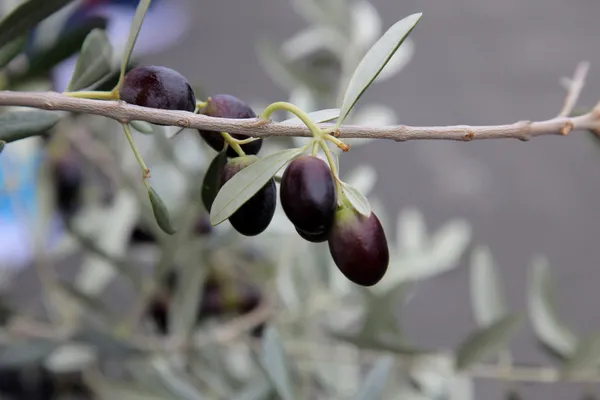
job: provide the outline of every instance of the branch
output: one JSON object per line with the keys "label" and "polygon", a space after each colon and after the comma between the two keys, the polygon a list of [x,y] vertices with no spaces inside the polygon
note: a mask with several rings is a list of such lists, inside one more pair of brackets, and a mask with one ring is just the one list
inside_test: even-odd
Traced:
{"label": "branch", "polygon": [[[0,106],[18,106],[49,110],[83,113],[105,116],[124,124],[137,119],[151,123],[188,128],[222,131],[256,137],[288,136],[311,137],[311,132],[303,125],[293,125],[267,121],[258,118],[240,119],[215,118],[184,111],[161,110],[136,106],[120,101],[107,101],[76,98],[53,92],[24,92],[0,91]],[[596,129],[600,127],[600,106],[596,106],[590,113],[575,117],[561,116],[539,122],[523,121],[505,125],[487,126],[469,126],[465,125],[449,126],[417,127],[404,125],[377,127],[343,125],[335,135],[344,138],[372,138],[402,141],[422,139],[468,141],[479,139],[490,139],[513,138],[525,141],[537,136],[546,135],[566,135],[574,130]],[[322,124],[321,127],[332,127],[332,124]],[[571,105],[571,99],[566,103]]]}

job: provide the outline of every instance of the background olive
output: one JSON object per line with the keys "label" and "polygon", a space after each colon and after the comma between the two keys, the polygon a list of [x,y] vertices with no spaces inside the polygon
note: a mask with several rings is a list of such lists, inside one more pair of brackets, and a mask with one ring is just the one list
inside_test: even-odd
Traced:
{"label": "background olive", "polygon": [[181,110],[193,112],[196,106],[196,98],[192,89],[187,79],[177,71],[163,66],[141,66],[133,69],[126,74],[124,81],[120,90],[120,99],[128,103],[150,108],[174,110]]}
{"label": "background olive", "polygon": [[329,231],[317,234],[312,234],[304,232],[297,228],[296,229],[296,230],[299,235],[299,236],[308,241],[314,243],[319,243],[323,242],[327,240],[329,236]]}
{"label": "background olive", "polygon": [[326,234],[330,229],[332,225],[337,203],[335,182],[328,164],[319,158],[311,156],[300,156],[292,161],[285,170],[281,180],[280,194],[281,204],[286,215],[296,228],[307,234],[314,236]]}
{"label": "background olive", "polygon": [[[220,94],[210,97],[207,107],[202,113],[207,116],[221,118],[232,118],[237,119],[256,118],[256,113],[246,103],[234,96],[226,94]],[[220,132],[203,130],[199,130],[199,133],[209,146],[215,150],[220,151],[224,148],[225,142]],[[254,141],[241,146],[243,151],[248,155],[254,155],[258,153],[262,146],[262,139],[258,139]],[[227,150],[228,157],[237,157],[238,155],[230,146]],[[240,140],[247,139],[248,136],[237,134],[232,134],[233,137]]]}
{"label": "background olive", "polygon": [[362,216],[350,207],[342,207],[336,213],[334,223],[328,239],[331,256],[339,269],[347,278],[358,285],[367,286],[373,286],[382,279],[387,270],[389,262],[389,250],[385,233],[379,220],[373,212],[369,217]]}
{"label": "background olive", "polygon": [[[261,189],[232,215],[229,218],[230,224],[240,233],[247,236],[254,236],[263,232],[268,226],[273,218],[275,211],[277,198],[275,181],[272,177]],[[230,179],[241,170],[259,159],[259,157],[252,155],[233,158],[226,163],[221,178],[221,187]]]}

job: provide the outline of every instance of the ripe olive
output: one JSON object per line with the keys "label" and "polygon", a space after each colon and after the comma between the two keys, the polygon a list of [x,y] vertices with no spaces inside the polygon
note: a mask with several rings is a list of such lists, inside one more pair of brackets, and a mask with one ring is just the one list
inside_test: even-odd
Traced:
{"label": "ripe olive", "polygon": [[331,255],[335,263],[340,270],[348,279],[356,284],[364,286],[373,286],[382,279],[387,270],[389,262],[389,251],[386,237],[382,225],[374,213],[367,217],[360,214],[350,207],[341,207],[336,212],[334,223],[328,240]]}
{"label": "ripe olive", "polygon": [[[232,118],[237,119],[256,118],[256,113],[246,103],[234,96],[226,94],[219,94],[212,97],[208,100],[208,104],[203,114],[208,116],[220,118]],[[207,144],[217,151],[221,151],[225,145],[225,141],[220,132],[204,130],[198,130],[201,137],[205,140]],[[241,146],[243,151],[248,155],[254,155],[258,153],[262,146],[262,140],[261,138]],[[228,157],[236,157],[239,155],[229,146],[227,152]],[[239,140],[247,139],[248,136],[237,134],[232,134],[233,137]]]}
{"label": "ripe olive", "polygon": [[319,158],[311,156],[302,156],[293,160],[285,170],[281,180],[280,196],[282,208],[288,218],[298,230],[311,237],[321,237],[329,232],[333,222],[337,201],[335,181],[327,163]]}
{"label": "ripe olive", "polygon": [[120,99],[128,103],[151,108],[173,110],[181,110],[193,112],[196,106],[196,98],[192,88],[187,79],[177,71],[163,66],[142,66],[133,69],[126,74],[124,81],[120,90]]}
{"label": "ripe olive", "polygon": [[[263,232],[268,226],[273,218],[275,211],[277,198],[275,181],[272,177],[262,188],[233,214],[229,218],[231,225],[240,233],[247,236],[254,236]],[[259,159],[259,157],[252,155],[233,158],[228,161],[223,170],[221,177],[221,187],[230,179],[241,170]]]}

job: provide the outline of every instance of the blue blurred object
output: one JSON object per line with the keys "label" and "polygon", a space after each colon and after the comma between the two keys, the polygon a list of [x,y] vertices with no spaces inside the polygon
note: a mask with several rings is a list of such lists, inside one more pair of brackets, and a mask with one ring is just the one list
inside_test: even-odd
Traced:
{"label": "blue blurred object", "polygon": [[[38,218],[39,182],[38,169],[46,154],[42,141],[35,138],[9,144],[0,156],[0,269],[26,267],[32,262],[34,254],[34,223]],[[153,0],[139,35],[133,54],[134,58],[159,52],[176,43],[182,38],[190,25],[190,17],[184,0]],[[63,34],[83,23],[90,18],[103,17],[108,21],[106,32],[115,50],[115,66],[118,66],[127,42],[131,23],[138,3],[138,0],[86,0],[67,17],[61,30]],[[58,65],[51,73],[55,91],[64,91],[68,86],[77,61],[77,54]],[[45,238],[50,242],[56,242],[62,233],[57,215],[53,220],[54,226],[52,238]],[[29,49],[34,48],[38,32],[34,31],[30,38]]]}

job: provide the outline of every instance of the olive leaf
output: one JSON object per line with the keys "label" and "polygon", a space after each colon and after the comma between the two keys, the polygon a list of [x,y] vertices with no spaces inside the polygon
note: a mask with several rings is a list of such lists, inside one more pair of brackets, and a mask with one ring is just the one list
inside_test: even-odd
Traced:
{"label": "olive leaf", "polygon": [[116,316],[110,311],[105,303],[98,297],[85,293],[81,290],[70,283],[65,281],[60,280],[56,283],[58,288],[69,297],[79,306],[83,308],[86,313],[92,313],[96,315],[106,322],[116,322]]}
{"label": "olive leaf", "polygon": [[49,16],[74,0],[30,0],[16,7],[0,21],[0,45],[5,45],[23,35],[27,33],[32,28]]}
{"label": "olive leaf", "polygon": [[547,260],[541,256],[536,256],[532,263],[530,275],[530,284],[528,296],[529,315],[531,319],[534,332],[538,340],[549,349],[564,358],[570,358],[577,348],[578,342],[577,336],[559,319],[555,304],[554,285],[550,274]]}
{"label": "olive leaf", "polygon": [[284,400],[293,400],[291,380],[289,374],[288,368],[279,335],[275,328],[268,326],[264,333],[264,337],[262,341],[262,347],[261,362],[269,379],[270,379],[278,394]]}
{"label": "olive leaf", "polygon": [[121,64],[121,73],[119,81],[119,85],[121,84],[131,57],[132,53],[144,20],[146,14],[151,4],[151,0],[140,0],[135,12],[131,26],[128,39],[127,45],[126,45]]}
{"label": "olive leaf", "polygon": [[67,89],[69,91],[76,91],[87,87],[95,83],[111,72],[113,51],[112,46],[105,31],[100,29],[93,29],[87,36],[81,48],[80,56],[77,61],[74,73]]}
{"label": "olive leaf", "polygon": [[0,140],[8,143],[30,137],[44,134],[56,125],[61,118],[61,114],[56,112],[37,110],[32,111],[17,111],[6,113],[0,115]]}
{"label": "olive leaf", "polygon": [[572,357],[567,361],[563,371],[564,374],[568,376],[577,372],[594,369],[600,364],[600,334],[594,334],[587,338],[580,341]]}
{"label": "olive leaf", "polygon": [[40,338],[38,339],[19,339],[0,348],[0,367],[7,368],[23,367],[40,362],[54,351],[61,344],[60,341]]}
{"label": "olive leaf", "polygon": [[170,235],[174,234],[177,230],[172,226],[168,210],[165,204],[153,187],[148,184],[147,186],[148,192],[149,197],[154,215],[157,223],[162,230],[166,233]]}
{"label": "olive leaf", "polygon": [[201,195],[202,201],[207,211],[210,212],[213,203],[219,191],[220,185],[221,175],[224,167],[227,162],[227,156],[225,150],[217,154],[207,169],[203,182]]}
{"label": "olive leaf", "polygon": [[337,122],[338,128],[349,114],[351,110],[366,90],[377,77],[400,46],[411,32],[422,17],[422,13],[415,13],[397,22],[384,33],[381,37],[371,48],[363,58],[359,64],[350,80],[345,94],[341,108],[340,116]]}
{"label": "olive leaf", "polygon": [[287,162],[304,152],[306,148],[293,148],[274,153],[262,159],[258,160],[241,170],[222,186],[212,204],[210,214],[211,225],[215,226],[221,223],[227,219],[234,213],[265,185]]}
{"label": "olive leaf", "polygon": [[488,327],[477,330],[470,334],[459,346],[456,352],[455,366],[457,370],[464,370],[488,354],[494,353],[507,343],[516,332],[524,320],[520,315],[509,315],[492,324]]}
{"label": "olive leaf", "polygon": [[356,397],[357,400],[374,400],[381,399],[385,391],[387,381],[393,366],[393,358],[388,355],[379,358],[363,382],[361,387]]}
{"label": "olive leaf", "polygon": [[507,315],[507,308],[501,283],[489,249],[486,247],[478,247],[473,252],[471,256],[471,280],[470,284],[471,292],[471,301],[474,317],[478,325],[484,327],[489,325]]}
{"label": "olive leaf", "polygon": [[359,190],[352,186],[347,183],[343,182],[341,185],[342,191],[345,198],[352,206],[357,212],[366,217],[370,216],[372,211],[370,203],[366,197]]}
{"label": "olive leaf", "polygon": [[129,122],[129,125],[135,129],[137,131],[141,133],[148,134],[152,134],[154,131],[154,127],[149,123],[145,121],[139,121],[135,120]]}
{"label": "olive leaf", "polygon": [[[319,123],[328,122],[338,118],[340,113],[340,109],[335,108],[333,109],[327,109],[311,112],[306,115],[313,121],[318,124]],[[298,117],[294,117],[280,122],[283,124],[298,125],[303,124],[302,120]]]}
{"label": "olive leaf", "polygon": [[8,64],[19,54],[23,51],[27,42],[27,35],[22,35],[11,41],[5,45],[0,48],[0,68],[4,68]]}

